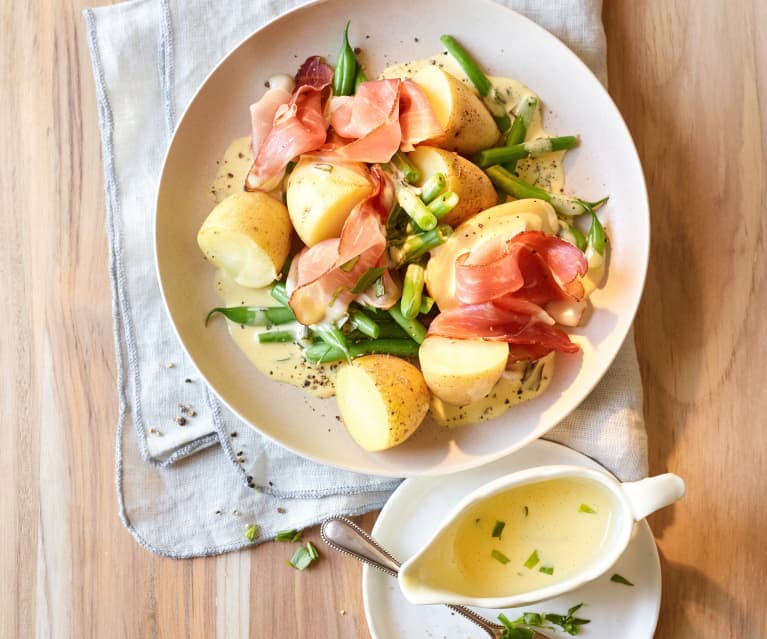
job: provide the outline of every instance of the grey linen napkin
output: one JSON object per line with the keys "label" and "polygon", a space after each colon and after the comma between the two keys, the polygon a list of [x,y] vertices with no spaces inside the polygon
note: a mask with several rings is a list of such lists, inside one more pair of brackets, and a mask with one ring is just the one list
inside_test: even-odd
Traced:
{"label": "grey linen napkin", "polygon": [[[164,0],[136,0],[84,12],[95,79],[102,139],[106,194],[106,223],[109,246],[120,408],[116,446],[116,482],[122,520],[141,545],[161,555],[179,558],[215,554],[251,545],[243,534],[249,523],[259,523],[261,540],[270,539],[277,530],[309,526],[334,513],[358,514],[381,507],[400,480],[338,470],[294,455],[241,423],[209,391],[179,344],[164,311],[154,272],[151,223],[162,158],[179,114],[218,60],[253,30],[303,1],[299,0],[235,0],[224,3]],[[636,479],[646,474],[646,437],[642,415],[642,392],[633,339],[630,335],[605,379],[572,415],[547,436],[599,460],[623,479]],[[568,45],[606,82],[605,44],[601,18],[601,0],[556,0],[541,2],[508,0],[502,3],[537,21]]]}

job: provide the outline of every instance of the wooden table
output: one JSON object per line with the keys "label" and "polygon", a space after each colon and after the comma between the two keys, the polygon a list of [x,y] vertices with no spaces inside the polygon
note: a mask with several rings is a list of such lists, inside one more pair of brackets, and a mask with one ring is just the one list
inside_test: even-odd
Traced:
{"label": "wooden table", "polygon": [[[81,10],[88,0],[4,2],[2,13],[2,102],[0,106],[0,213],[9,243],[0,253],[0,284],[6,321],[0,339],[2,514],[0,521],[0,637],[367,637],[361,601],[359,565],[331,555],[307,573],[284,568],[285,547],[271,544],[220,557],[182,561],[162,559],[139,548],[118,520],[113,476],[116,393],[96,104]],[[767,4],[762,0],[653,0],[645,2],[606,2],[604,16],[609,42],[610,89],[634,136],[647,174],[652,212],[653,243],[647,286],[636,324],[653,473],[673,470],[687,479],[689,491],[683,503],[651,517],[663,562],[663,601],[657,637],[678,639],[767,638],[765,599],[767,504],[764,488],[767,406],[765,367],[767,168]],[[362,525],[370,529],[376,515],[363,516]]]}

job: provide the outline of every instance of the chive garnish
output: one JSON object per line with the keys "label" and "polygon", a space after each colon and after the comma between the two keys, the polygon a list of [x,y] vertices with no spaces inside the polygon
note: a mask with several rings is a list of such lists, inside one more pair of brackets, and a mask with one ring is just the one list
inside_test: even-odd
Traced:
{"label": "chive garnish", "polygon": [[503,530],[505,526],[505,522],[498,520],[495,523],[492,533],[492,537],[500,539],[502,535]]}
{"label": "chive garnish", "polygon": [[614,582],[629,586],[634,586],[634,584],[621,575],[617,573],[616,573],[614,574],[613,574],[610,580]]}
{"label": "chive garnish", "polygon": [[554,571],[554,567],[552,566],[542,566],[539,568],[539,572],[549,575],[553,575]]}
{"label": "chive garnish", "polygon": [[291,529],[291,530],[278,531],[275,535],[274,540],[282,542],[297,542],[301,541],[302,534],[302,530]]}
{"label": "chive garnish", "polygon": [[386,267],[381,267],[377,268],[369,268],[360,278],[352,289],[351,292],[356,295],[363,292],[373,284],[386,269]]}
{"label": "chive garnish", "polygon": [[295,552],[292,558],[286,563],[294,568],[302,571],[309,567],[319,556],[319,554],[316,548],[310,541],[304,546],[300,546]]}
{"label": "chive garnish", "polygon": [[246,527],[245,534],[244,533],[245,538],[252,542],[259,537],[260,533],[260,528],[256,524],[252,524]]}
{"label": "chive garnish", "polygon": [[540,559],[537,550],[534,550],[532,554],[528,558],[523,565],[529,569],[531,569],[539,563]]}
{"label": "chive garnish", "polygon": [[509,563],[510,559],[502,553],[499,551],[494,549],[491,553],[491,556],[495,559],[501,563],[505,565],[505,564]]}
{"label": "chive garnish", "polygon": [[581,504],[579,508],[579,512],[591,514],[596,514],[596,511],[592,508],[586,504]]}

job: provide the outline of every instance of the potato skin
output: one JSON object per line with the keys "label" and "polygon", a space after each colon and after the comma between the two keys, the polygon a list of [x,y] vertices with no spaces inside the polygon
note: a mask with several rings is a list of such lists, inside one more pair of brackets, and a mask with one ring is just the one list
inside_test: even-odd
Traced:
{"label": "potato skin", "polygon": [[255,288],[266,286],[276,278],[288,255],[291,241],[292,227],[287,209],[283,204],[265,193],[242,191],[229,195],[214,208],[203,223],[197,235],[198,246],[213,265],[228,272],[238,284]]}
{"label": "potato skin", "polygon": [[436,172],[443,172],[446,177],[446,190],[455,192],[459,197],[459,204],[441,221],[455,227],[474,215],[497,204],[497,195],[492,183],[486,174],[473,163],[454,152],[430,146],[422,145],[409,154],[409,158],[422,174],[423,182]]}
{"label": "potato skin", "polygon": [[419,369],[402,358],[388,355],[369,355],[355,359],[352,363],[341,368],[336,379],[336,393],[342,420],[352,436],[363,449],[370,451],[384,450],[402,443],[414,433],[428,412],[430,399],[429,390]]}
{"label": "potato skin", "polygon": [[426,144],[454,151],[464,155],[469,155],[486,148],[494,146],[500,140],[500,132],[492,116],[477,95],[459,80],[446,71],[436,66],[430,65],[419,70],[411,79],[419,85],[426,95],[444,131],[442,135],[426,141]]}
{"label": "potato skin", "polygon": [[367,168],[361,163],[330,163],[310,158],[301,158],[287,180],[286,199],[290,218],[298,235],[307,246],[311,246],[323,240],[339,236],[344,223],[355,206],[373,192],[373,186],[368,176]]}

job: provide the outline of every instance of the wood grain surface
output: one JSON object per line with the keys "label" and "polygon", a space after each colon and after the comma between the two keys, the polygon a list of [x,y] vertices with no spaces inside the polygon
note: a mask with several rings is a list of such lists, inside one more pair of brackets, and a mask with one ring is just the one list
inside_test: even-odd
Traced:
{"label": "wood grain surface", "polygon": [[[0,637],[205,637],[368,637],[361,599],[359,565],[339,556],[328,556],[306,574],[285,569],[285,549],[273,543],[222,557],[180,561],[159,558],[138,547],[118,519],[113,477],[114,433],[117,412],[100,153],[95,96],[81,12],[85,0],[40,0],[33,3],[3,1],[0,70],[0,214],[7,244],[0,252],[0,286],[4,323],[0,336],[0,422],[2,426],[0,502]],[[663,564],[663,599],[657,637],[667,639],[767,638],[765,596],[767,508],[764,477],[767,445],[765,231],[767,92],[767,4],[762,0],[657,0],[626,2],[606,0],[604,15],[609,45],[610,89],[634,136],[646,172],[652,212],[652,253],[647,286],[638,317],[636,337],[645,389],[652,472],[675,471],[687,479],[689,491],[683,502],[652,517]],[[369,530],[376,516],[370,513],[361,522]]]}

